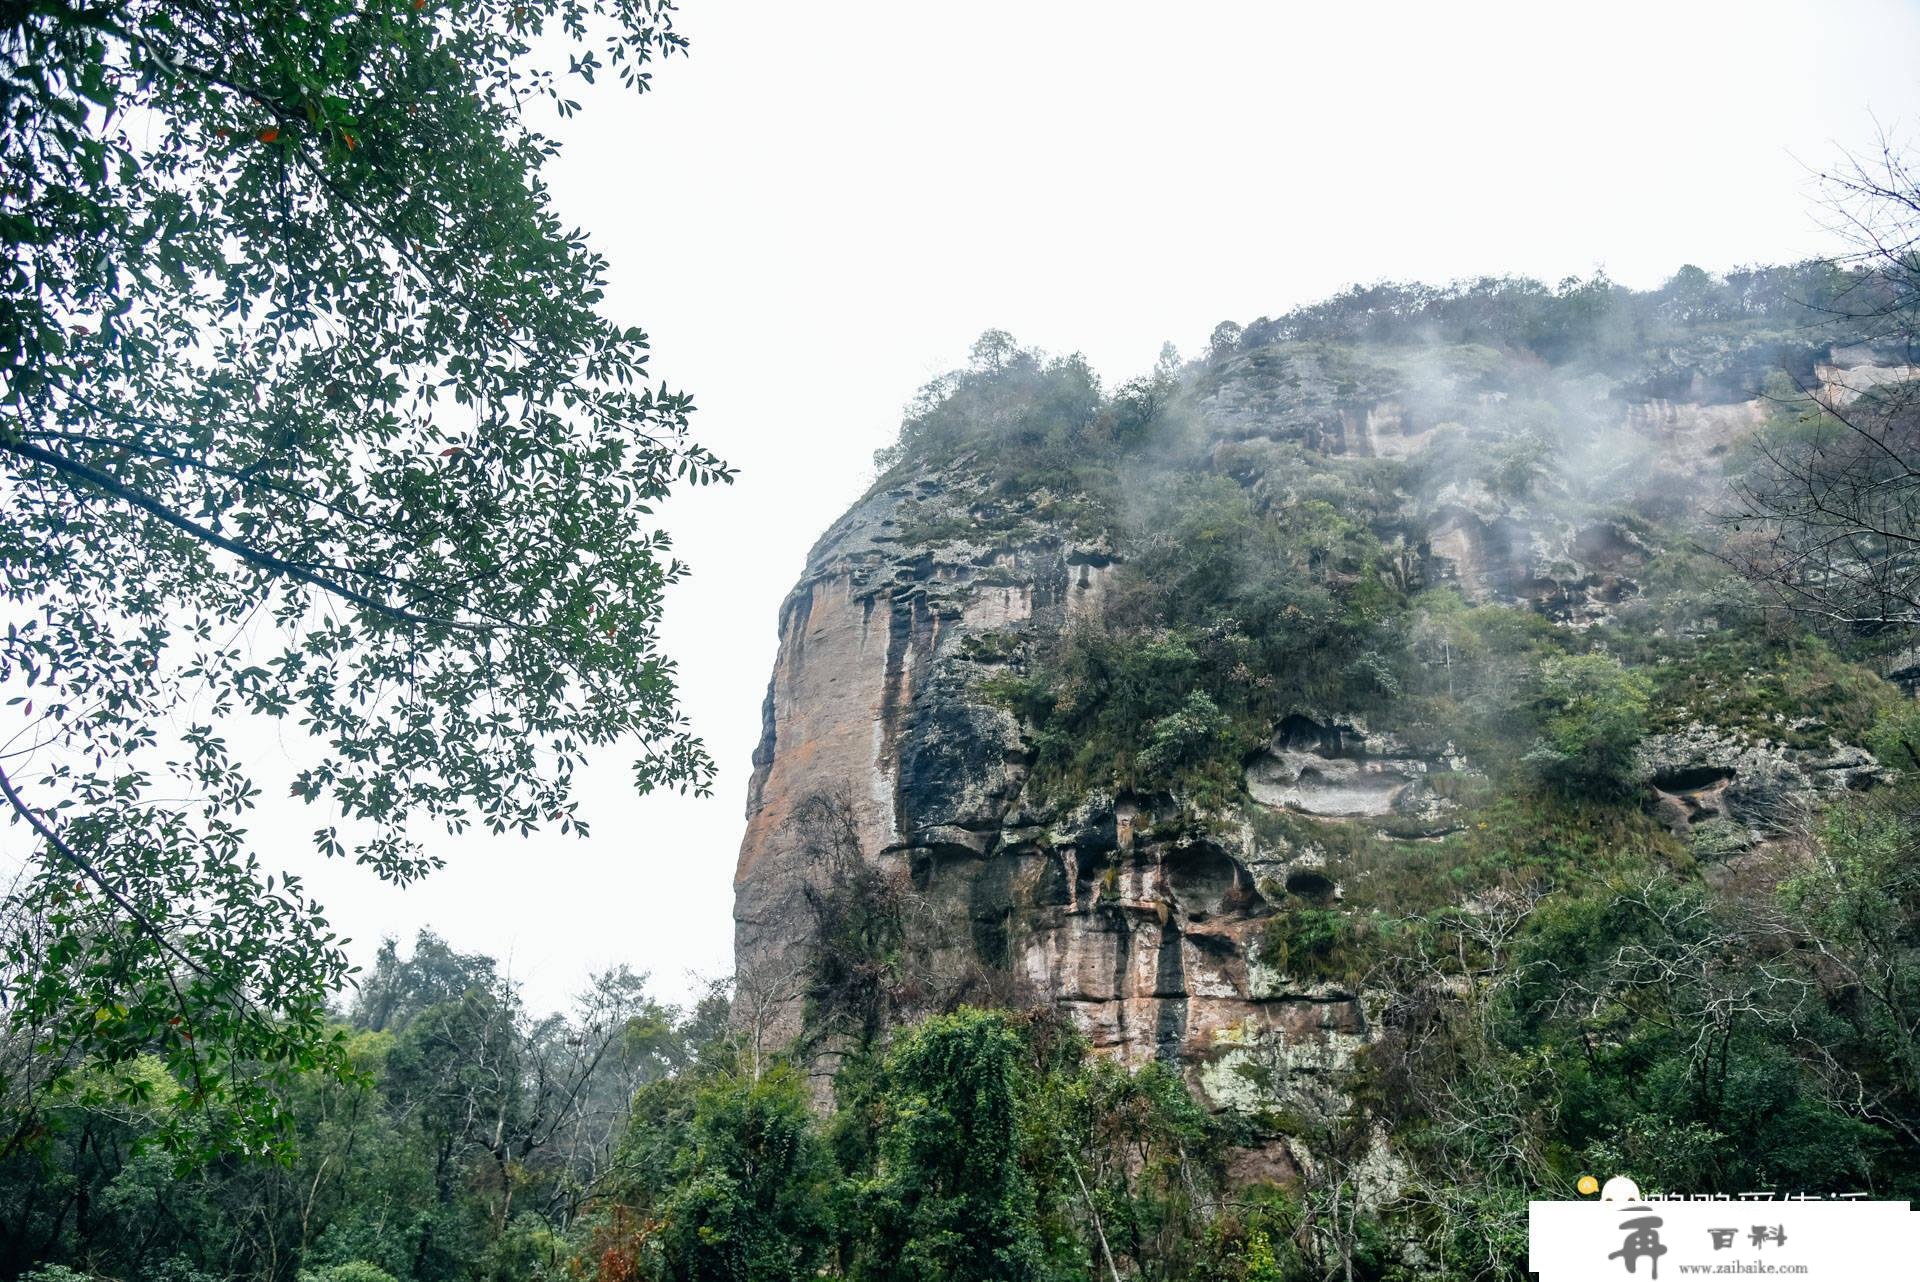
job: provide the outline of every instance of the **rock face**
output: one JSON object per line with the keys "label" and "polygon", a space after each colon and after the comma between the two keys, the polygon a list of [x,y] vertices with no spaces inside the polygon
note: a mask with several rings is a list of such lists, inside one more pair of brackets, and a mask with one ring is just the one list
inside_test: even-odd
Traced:
{"label": "rock face", "polygon": [[[944,510],[957,482],[952,477],[915,475],[871,494],[831,528],[811,552],[806,574],[782,607],[778,656],[764,705],[762,735],[749,788],[748,825],[736,876],[736,954],[744,988],[766,988],[769,1028],[778,1040],[798,1032],[801,1009],[791,981],[807,944],[805,888],[817,873],[794,823],[796,810],[810,798],[832,794],[846,800],[862,853],[873,859],[907,863],[921,880],[955,881],[948,865],[978,864],[1011,886],[1044,875],[1042,858],[1019,859],[1005,832],[1019,833],[1025,756],[1013,716],[978,699],[971,687],[981,665],[965,642],[1019,628],[1059,627],[1095,603],[1111,559],[1101,540],[1083,541],[1033,522],[1019,541],[918,543],[912,523],[930,510]],[[1006,910],[985,887],[976,897],[989,925]]]}
{"label": "rock face", "polygon": [[1381,818],[1394,815],[1440,823],[1450,807],[1429,787],[1432,774],[1463,768],[1464,762],[1452,758],[1430,759],[1412,755],[1391,736],[1371,735],[1355,724],[1321,723],[1300,714],[1284,718],[1267,749],[1248,765],[1246,785],[1254,803],[1307,816],[1335,819]]}
{"label": "rock face", "polygon": [[[772,1042],[800,1032],[809,934],[808,888],[824,875],[795,825],[798,809],[819,794],[844,797],[861,856],[909,881],[941,923],[935,969],[953,977],[976,969],[1066,1012],[1097,1048],[1134,1063],[1157,1059],[1180,1067],[1201,1097],[1218,1109],[1250,1108],[1256,1075],[1310,1085],[1316,1074],[1343,1066],[1373,1033],[1365,992],[1289,975],[1271,963],[1261,941],[1275,914],[1341,897],[1317,854],[1230,822],[1203,834],[1163,822],[1152,799],[1089,794],[1073,806],[1045,805],[1027,787],[1031,751],[1016,716],[982,689],[1022,647],[1100,614],[1121,553],[1114,534],[1044,490],[1014,501],[995,496],[993,459],[964,455],[939,467],[897,469],[825,533],[781,611],[779,656],[768,688],[735,884],[740,1003]],[[1250,451],[1298,451],[1298,470],[1267,467],[1260,486],[1309,484],[1313,458],[1382,459],[1407,468],[1375,529],[1402,550],[1411,582],[1455,586],[1471,601],[1504,601],[1578,628],[1640,598],[1655,550],[1641,534],[1649,514],[1670,517],[1705,498],[1726,452],[1770,412],[1755,383],[1722,371],[1635,387],[1597,381],[1562,393],[1582,415],[1589,451],[1530,488],[1428,466],[1443,441],[1486,449],[1528,439],[1511,425],[1519,411],[1450,368],[1394,375],[1392,395],[1362,395],[1311,352],[1265,351],[1217,363],[1183,390],[1225,473]],[[1335,709],[1287,718],[1246,771],[1253,809],[1345,821],[1409,842],[1448,830],[1448,804],[1435,783],[1473,765],[1449,753],[1420,754]],[[1679,828],[1718,816],[1758,826],[1755,794],[1814,787],[1871,764],[1789,760],[1703,734],[1650,746],[1645,771],[1668,821]],[[1807,370],[1861,372],[1858,352],[1801,354]],[[1476,446],[1480,416],[1507,424]]]}
{"label": "rock face", "polygon": [[1714,824],[1725,853],[1747,849],[1798,826],[1811,809],[1834,794],[1871,786],[1881,769],[1868,751],[1830,739],[1826,750],[1811,751],[1766,740],[1756,742],[1696,722],[1679,731],[1649,737],[1638,749],[1639,771],[1653,800],[1653,813],[1678,835],[1689,835],[1703,825]]}

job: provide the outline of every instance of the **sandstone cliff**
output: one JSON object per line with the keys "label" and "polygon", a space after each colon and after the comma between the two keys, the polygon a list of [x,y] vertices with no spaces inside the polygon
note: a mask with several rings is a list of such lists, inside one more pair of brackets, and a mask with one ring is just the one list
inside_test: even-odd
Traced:
{"label": "sandstone cliff", "polygon": [[[1446,853],[1483,766],[1432,717],[1414,726],[1389,680],[1366,708],[1285,699],[1237,761],[1239,796],[1226,801],[1093,784],[1073,793],[1037,780],[1035,730],[997,684],[1078,627],[1104,628],[1117,582],[1153,546],[1134,503],[1170,471],[1231,483],[1286,536],[1304,540],[1316,505],[1346,508],[1374,547],[1361,567],[1324,571],[1336,595],[1381,575],[1408,598],[1452,589],[1467,606],[1504,605],[1579,647],[1626,622],[1650,638],[1714,630],[1715,605],[1688,601],[1661,565],[1697,531],[1743,441],[1777,412],[1780,375],[1841,395],[1889,375],[1884,355],[1775,329],[1762,337],[1642,350],[1631,360],[1544,359],[1520,346],[1461,341],[1378,346],[1250,336],[1164,377],[1172,442],[1118,454],[1113,485],[1091,505],[1069,485],[1005,484],[1005,461],[980,442],[904,456],[817,544],[784,607],[735,884],[741,1006],[770,1045],[799,1036],[807,1016],[815,896],[836,873],[802,831],[800,810],[819,797],[837,797],[859,857],[910,887],[930,924],[930,973],[955,983],[971,974],[1000,1000],[1054,1003],[1100,1049],[1131,1062],[1171,1061],[1216,1110],[1253,1109],[1277,1081],[1305,1087],[1378,1035],[1382,1013],[1359,978],[1292,964],[1271,942],[1277,918],[1345,910],[1369,873],[1358,847],[1413,864]],[[1711,723],[1712,708],[1655,709],[1661,731],[1640,749],[1649,812],[1682,841],[1709,822],[1728,859],[1765,845],[1768,807],[1870,778],[1873,759],[1815,724],[1800,735]],[[1464,708],[1491,688],[1485,662],[1469,689],[1465,659],[1409,624],[1396,632],[1391,662],[1412,664],[1426,685]],[[831,1037],[814,1046],[817,1065],[832,1067]],[[1288,676],[1246,670],[1247,683]],[[1281,1169],[1302,1156],[1270,1151]]]}

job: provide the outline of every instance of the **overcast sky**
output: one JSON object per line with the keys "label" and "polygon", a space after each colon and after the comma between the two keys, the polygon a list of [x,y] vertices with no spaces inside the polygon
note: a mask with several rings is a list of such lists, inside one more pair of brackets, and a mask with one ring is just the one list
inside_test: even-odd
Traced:
{"label": "overcast sky", "polygon": [[1600,268],[1630,286],[1655,286],[1686,261],[1711,269],[1805,257],[1829,248],[1812,213],[1807,170],[1873,141],[1876,119],[1920,138],[1920,3],[1186,4],[682,0],[692,57],[663,66],[647,98],[592,97],[552,175],[561,207],[613,261],[612,311],[652,332],[658,374],[696,394],[699,435],[741,469],[737,485],[672,501],[665,517],[694,576],[670,597],[665,646],[681,663],[684,705],[722,767],[711,800],[631,796],[624,750],[586,781],[594,838],[466,839],[447,849],[448,868],[405,892],[340,867],[312,879],[365,956],[379,936],[430,926],[459,946],[506,956],[536,1005],[558,1005],[592,970],[621,962],[649,971],[670,999],[731,968],[731,878],[779,607],[815,538],[871,480],[870,454],[891,439],[903,403],[991,326],[1053,351],[1082,350],[1111,382],[1146,370],[1165,340],[1195,354],[1216,322],[1278,313],[1354,282],[1512,273],[1555,279]]}

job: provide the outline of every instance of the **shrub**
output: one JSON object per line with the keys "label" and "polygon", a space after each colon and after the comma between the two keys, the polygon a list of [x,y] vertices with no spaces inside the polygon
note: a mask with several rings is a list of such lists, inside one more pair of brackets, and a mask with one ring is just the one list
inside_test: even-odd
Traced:
{"label": "shrub", "polygon": [[1261,957],[1267,964],[1291,977],[1309,982],[1332,980],[1347,981],[1357,977],[1361,947],[1361,921],[1355,913],[1344,909],[1291,905],[1270,923],[1261,939]]}
{"label": "shrub", "polygon": [[[1819,640],[1800,636],[1784,643],[1736,633],[1681,647],[1649,650],[1661,662],[1655,669],[1657,694],[1650,716],[1652,730],[1668,730],[1698,720],[1754,740],[1772,740],[1800,750],[1825,751],[1830,737],[1873,747],[1877,755],[1885,748],[1898,749],[1875,728],[1883,714],[1893,715],[1887,726],[1897,725],[1900,704],[1897,689],[1865,668],[1849,662]],[[1895,764],[1897,751],[1881,759]]]}
{"label": "shrub", "polygon": [[887,1075],[893,1087],[892,1120],[882,1143],[882,1171],[872,1190],[876,1232],[869,1246],[867,1275],[878,1280],[940,1278],[955,1282],[1025,1282],[1041,1275],[1034,1191],[1019,1161],[1019,1067],[1025,1047],[1003,1014],[965,1007],[954,1014],[931,1018],[904,1034],[887,1059]]}
{"label": "shrub", "polygon": [[1527,760],[1547,779],[1569,789],[1604,795],[1621,795],[1631,788],[1632,752],[1646,732],[1652,684],[1646,676],[1623,668],[1618,660],[1603,654],[1549,657],[1536,672],[1536,705],[1541,717],[1541,739]]}
{"label": "shrub", "polygon": [[1884,707],[1866,738],[1866,744],[1884,766],[1906,777],[1920,776],[1920,701],[1907,700]]}
{"label": "shrub", "polygon": [[393,1275],[371,1263],[356,1260],[332,1265],[311,1271],[303,1270],[299,1275],[299,1282],[396,1282]]}

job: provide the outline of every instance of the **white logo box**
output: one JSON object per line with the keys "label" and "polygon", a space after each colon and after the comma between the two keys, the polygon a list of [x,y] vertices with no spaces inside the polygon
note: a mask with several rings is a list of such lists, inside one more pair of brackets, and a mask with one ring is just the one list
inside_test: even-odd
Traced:
{"label": "white logo box", "polygon": [[1655,1198],[1624,1201],[1535,1201],[1529,1205],[1529,1269],[1543,1282],[1680,1282],[1688,1278],[1790,1277],[1815,1282],[1920,1281],[1920,1221],[1907,1202],[1739,1197],[1709,1200]]}

